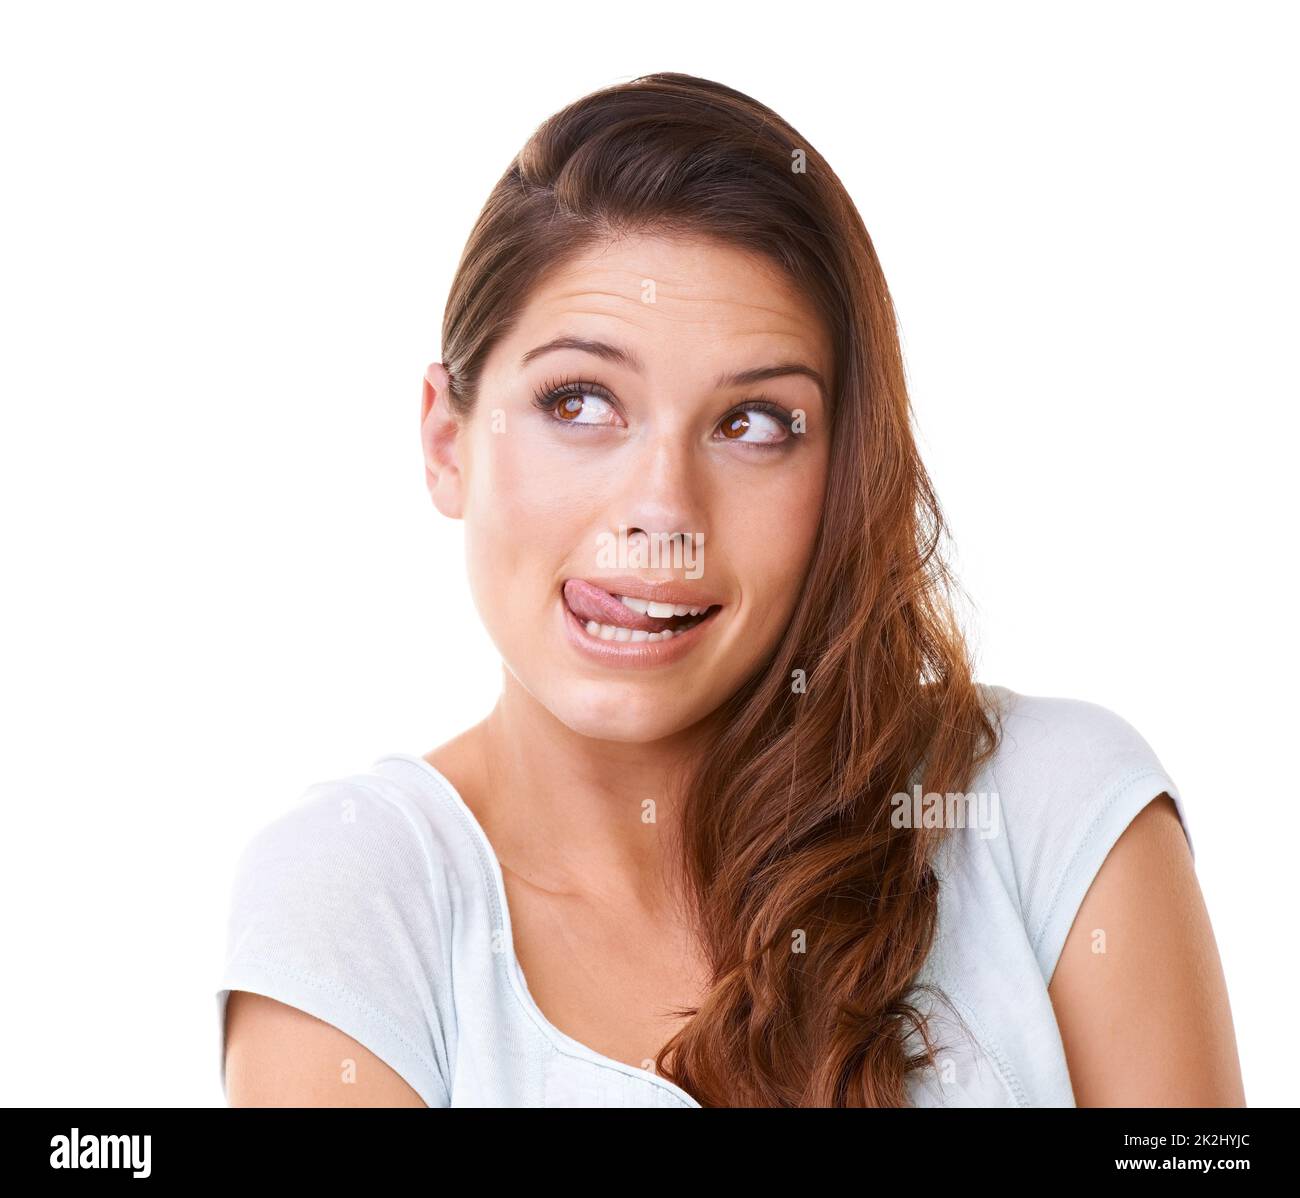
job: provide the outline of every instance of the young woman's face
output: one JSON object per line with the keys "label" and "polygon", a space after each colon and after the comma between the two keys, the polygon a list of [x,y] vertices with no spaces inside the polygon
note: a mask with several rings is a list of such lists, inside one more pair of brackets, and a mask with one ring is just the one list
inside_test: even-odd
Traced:
{"label": "young woman's face", "polygon": [[[473,416],[455,435],[456,472],[434,495],[444,513],[464,517],[470,586],[488,631],[513,676],[562,723],[579,734],[616,741],[652,742],[686,729],[714,711],[770,654],[790,618],[808,566],[822,508],[828,457],[828,407],[818,379],[830,386],[833,348],[814,311],[766,261],[716,243],[643,236],[604,244],[559,270],[538,287],[512,331],[488,355]],[[689,615],[624,603],[621,596],[649,599],[662,587],[679,606],[713,608],[695,629],[665,639],[657,630],[687,624]],[[799,369],[738,382],[730,376],[776,367]],[[555,346],[563,338],[592,344]]]}

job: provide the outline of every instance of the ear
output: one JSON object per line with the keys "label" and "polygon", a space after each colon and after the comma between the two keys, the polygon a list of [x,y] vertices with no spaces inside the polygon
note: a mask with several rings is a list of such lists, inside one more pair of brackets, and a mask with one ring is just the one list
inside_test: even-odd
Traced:
{"label": "ear", "polygon": [[426,370],[423,381],[421,415],[421,439],[427,487],[435,506],[442,514],[451,518],[461,518],[463,513],[463,479],[460,466],[460,436],[463,427],[449,405],[450,378],[442,363],[431,363]]}

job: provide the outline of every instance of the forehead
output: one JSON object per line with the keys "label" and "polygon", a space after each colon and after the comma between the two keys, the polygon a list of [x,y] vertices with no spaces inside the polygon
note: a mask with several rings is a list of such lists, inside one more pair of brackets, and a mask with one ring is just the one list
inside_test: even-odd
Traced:
{"label": "forehead", "polygon": [[[776,265],[760,255],[711,240],[639,234],[600,243],[556,268],[535,287],[507,341],[511,347],[527,349],[557,335],[601,336],[628,344],[652,369],[695,364],[702,369],[749,364],[734,359],[766,354],[797,355],[827,378],[831,372],[831,340],[815,308]],[[519,354],[512,354],[511,366],[519,366]]]}

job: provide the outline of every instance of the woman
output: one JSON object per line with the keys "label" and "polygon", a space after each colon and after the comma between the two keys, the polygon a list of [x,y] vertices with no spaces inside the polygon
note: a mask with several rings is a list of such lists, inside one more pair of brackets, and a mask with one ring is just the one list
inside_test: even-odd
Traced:
{"label": "woman", "polygon": [[254,838],[241,861],[219,1003],[225,1093],[234,1105],[628,1105],[632,1106],[1229,1105],[1244,1102],[1225,987],[1176,788],[1141,735],[1111,711],[1079,700],[1031,697],[974,682],[938,550],[943,518],[915,446],[890,294],[860,216],[826,161],[777,114],[730,88],[683,74],[655,74],[587,96],[544,123],[495,187],[464,250],[444,316],[443,357],[425,376],[421,430],[428,489],[440,513],[464,521],[472,593],[505,665],[500,701],[486,718],[424,755],[390,754],[356,775],[320,784]]}

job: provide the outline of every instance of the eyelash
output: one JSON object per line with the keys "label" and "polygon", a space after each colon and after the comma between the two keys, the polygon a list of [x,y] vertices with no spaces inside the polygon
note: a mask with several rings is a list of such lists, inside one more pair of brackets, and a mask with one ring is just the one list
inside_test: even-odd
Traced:
{"label": "eyelash", "polygon": [[[544,384],[535,394],[532,401],[533,405],[544,412],[552,413],[562,399],[575,395],[592,394],[612,405],[614,401],[608,390],[594,380],[576,379],[563,379]],[[793,429],[793,417],[786,409],[771,401],[760,397],[738,405],[720,419],[719,424],[747,411],[758,411],[773,417],[790,433]],[[788,438],[777,442],[735,442],[759,448],[770,449],[781,448],[788,444]],[[556,422],[571,423],[576,427],[585,427],[575,422]],[[598,425],[586,425],[591,428],[602,427]]]}

